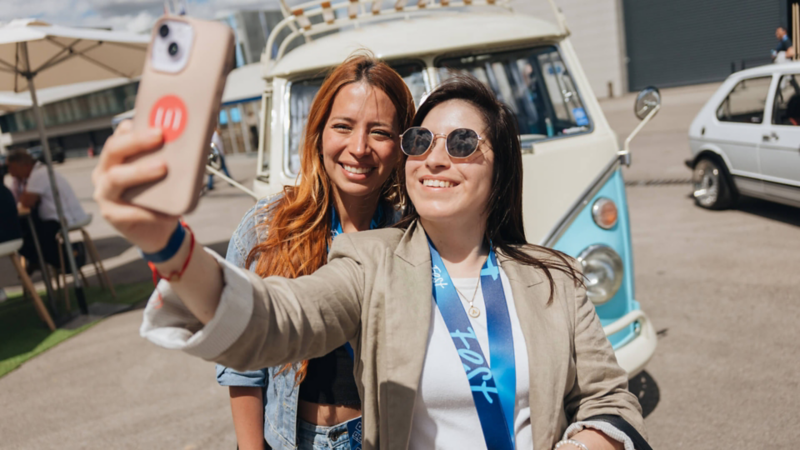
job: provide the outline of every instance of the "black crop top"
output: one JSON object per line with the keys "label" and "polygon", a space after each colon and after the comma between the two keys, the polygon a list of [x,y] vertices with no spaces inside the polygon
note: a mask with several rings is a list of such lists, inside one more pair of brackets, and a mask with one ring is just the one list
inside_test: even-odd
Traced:
{"label": "black crop top", "polygon": [[300,384],[299,399],[304,401],[322,404],[350,406],[360,408],[361,403],[353,373],[353,359],[343,345],[325,356],[309,360],[305,380]]}

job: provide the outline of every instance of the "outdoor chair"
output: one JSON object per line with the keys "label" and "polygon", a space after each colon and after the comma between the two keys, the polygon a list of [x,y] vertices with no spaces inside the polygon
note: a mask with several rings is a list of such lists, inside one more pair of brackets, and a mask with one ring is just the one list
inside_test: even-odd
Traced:
{"label": "outdoor chair", "polygon": [[[91,261],[98,279],[102,287],[106,288],[111,292],[112,297],[116,298],[116,293],[95,246],[86,228],[91,222],[93,218],[92,214],[87,214],[87,218],[83,221],[70,226],[67,232],[80,231],[86,251],[88,257],[87,262]],[[66,309],[70,310],[69,294],[66,288],[66,269],[67,265],[63,249],[64,247],[61,232],[57,234],[60,263],[60,270],[57,283],[60,289],[63,281],[64,290],[62,290]],[[77,269],[85,286],[89,284],[79,266]]]}
{"label": "outdoor chair", "polygon": [[18,250],[23,246],[23,239],[17,239],[0,243],[0,257],[8,256],[11,259],[25,290],[29,293],[33,300],[35,308],[38,314],[52,332],[56,328],[52,319],[43,302],[26,271],[21,264]]}

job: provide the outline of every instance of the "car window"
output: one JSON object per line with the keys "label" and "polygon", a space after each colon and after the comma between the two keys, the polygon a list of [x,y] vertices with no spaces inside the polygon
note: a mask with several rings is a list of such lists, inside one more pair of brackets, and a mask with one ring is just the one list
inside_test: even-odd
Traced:
{"label": "car window", "polygon": [[773,124],[779,125],[796,126],[800,125],[800,84],[798,84],[798,79],[800,75],[791,74],[782,76],[778,84],[776,91],[772,121]]}
{"label": "car window", "polygon": [[766,102],[772,77],[768,76],[743,80],[738,83],[723,101],[717,109],[717,117],[719,121],[742,123],[757,124],[762,123],[763,119]]}
{"label": "car window", "polygon": [[[289,98],[289,124],[288,128],[285,164],[284,169],[287,174],[293,176],[298,174],[300,167],[300,157],[299,150],[310,108],[314,98],[325,78],[316,78],[307,80],[291,83]],[[419,63],[409,63],[395,64],[389,63],[391,67],[401,75],[412,94],[416,106],[418,106],[427,88],[424,76],[424,66]]]}
{"label": "car window", "polygon": [[556,47],[546,46],[511,52],[501,52],[443,59],[436,63],[439,76],[442,81],[461,73],[471,74],[490,87],[497,97],[514,111],[518,120],[521,133],[526,140],[538,140],[590,130],[590,120],[579,96],[573,80]]}
{"label": "car window", "polygon": [[292,83],[290,90],[289,107],[288,152],[288,157],[284,162],[286,171],[290,174],[295,175],[299,172],[300,164],[299,146],[302,139],[310,108],[314,98],[325,78],[315,78],[317,79],[307,80]]}

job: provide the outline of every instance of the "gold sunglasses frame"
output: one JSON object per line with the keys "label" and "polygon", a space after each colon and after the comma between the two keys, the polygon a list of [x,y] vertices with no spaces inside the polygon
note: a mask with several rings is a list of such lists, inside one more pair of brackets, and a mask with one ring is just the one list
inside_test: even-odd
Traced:
{"label": "gold sunglasses frame", "polygon": [[[413,157],[418,157],[425,156],[435,146],[437,138],[445,138],[445,146],[446,152],[451,159],[464,160],[474,156],[479,149],[482,143],[485,139],[475,131],[469,128],[458,128],[453,130],[449,133],[441,133],[437,134],[424,127],[411,127],[400,135],[400,142],[401,150],[406,156]],[[474,150],[469,155],[461,157],[452,155],[449,150],[447,143],[447,136],[459,130],[468,130],[473,132],[477,137],[478,142]],[[413,129],[422,129],[430,132],[433,136],[430,144],[426,150],[420,155],[409,155],[403,147],[402,143],[404,135]]]}

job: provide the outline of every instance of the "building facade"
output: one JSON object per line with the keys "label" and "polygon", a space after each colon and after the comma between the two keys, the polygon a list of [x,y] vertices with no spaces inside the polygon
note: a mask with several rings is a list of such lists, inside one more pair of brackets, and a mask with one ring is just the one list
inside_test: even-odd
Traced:
{"label": "building facade", "polygon": [[[641,89],[647,86],[668,87],[721,81],[733,71],[771,62],[770,52],[776,45],[775,30],[779,25],[791,30],[791,0],[554,0],[564,13],[571,33],[571,40],[596,95],[603,98]],[[547,0],[513,0],[513,7],[518,11],[551,19],[552,15]]]}
{"label": "building facade", "polygon": [[216,19],[231,27],[234,31],[236,42],[236,59],[238,67],[259,62],[271,30],[284,18],[280,10],[244,10],[221,16]]}
{"label": "building facade", "polygon": [[[38,94],[45,125],[48,135],[48,141],[51,148],[64,150],[67,157],[85,156],[90,149],[96,152],[100,151],[107,138],[112,134],[111,119],[116,115],[133,108],[139,82],[125,79],[114,79],[52,88],[42,89]],[[41,144],[32,107],[0,115],[0,128],[3,133],[2,142],[6,151],[23,149]],[[27,96],[27,93],[17,95]]]}

